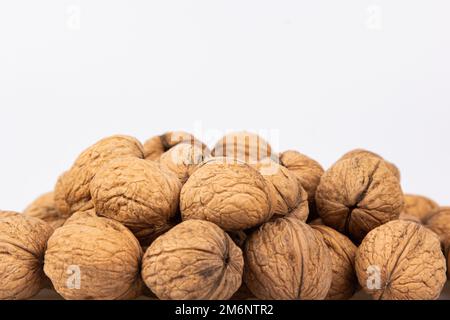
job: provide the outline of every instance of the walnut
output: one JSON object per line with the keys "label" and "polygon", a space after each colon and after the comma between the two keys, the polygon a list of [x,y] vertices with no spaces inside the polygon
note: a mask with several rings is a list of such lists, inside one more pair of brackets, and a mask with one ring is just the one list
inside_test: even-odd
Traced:
{"label": "walnut", "polygon": [[271,191],[262,175],[256,170],[247,164],[227,159],[212,159],[202,164],[193,174],[182,188],[180,200],[180,206],[183,220],[195,219],[206,220],[214,223],[227,231],[236,231],[248,229],[259,225],[267,221],[273,216]]}
{"label": "walnut", "polygon": [[57,209],[55,203],[54,196],[54,192],[49,192],[39,197],[31,204],[25,209],[24,214],[30,216],[34,217],[39,218],[46,222],[54,229],[56,229],[62,226],[66,220]]}
{"label": "walnut", "polygon": [[439,205],[435,202],[427,197],[416,195],[405,194],[404,198],[405,202],[405,206],[403,211],[401,215],[401,219],[407,219],[423,223],[433,212],[439,208]]}
{"label": "walnut", "polygon": [[429,216],[424,222],[425,226],[430,229],[438,235],[440,239],[444,246],[450,243],[450,207],[442,207],[433,211]]}
{"label": "walnut", "polygon": [[46,279],[43,270],[43,259],[46,248],[47,241],[53,230],[47,223],[39,219],[11,212],[2,212],[0,215],[0,300],[23,300],[31,298],[37,294],[46,284]]}
{"label": "walnut", "polygon": [[99,169],[112,160],[124,157],[130,157],[143,158],[143,148],[140,142],[133,137],[116,135],[111,137],[106,138],[98,142],[83,152],[78,158],[71,169],[61,176],[55,187],[55,197],[57,209],[65,216],[69,216],[76,211],[91,209],[93,206],[91,201],[90,188],[90,184]]}
{"label": "walnut", "polygon": [[325,224],[350,237],[354,242],[359,243],[369,231],[389,221],[398,219],[404,204],[402,189],[399,181],[389,169],[383,160],[375,157],[361,156],[355,156],[350,158],[339,161],[328,170],[323,176],[316,193],[316,203],[319,214]]}
{"label": "walnut", "polygon": [[245,262],[244,281],[253,294],[259,299],[270,300],[318,300],[325,299],[330,288],[332,279],[332,269],[329,251],[322,239],[316,235],[312,228],[297,219],[289,218],[280,218],[265,224],[252,234],[247,241],[245,249]]}
{"label": "walnut", "polygon": [[0,219],[2,218],[6,218],[17,215],[18,213],[19,215],[19,213],[12,211],[1,211],[0,209]]}
{"label": "walnut", "polygon": [[149,288],[162,300],[228,300],[240,287],[242,282],[243,264],[242,252],[227,234],[214,224],[206,221],[196,220],[190,220],[180,224],[156,240],[146,252],[143,261],[142,277]]}
{"label": "walnut", "polygon": [[160,136],[156,136],[151,138],[144,143],[144,155],[145,159],[157,161],[164,153],[168,151],[172,148],[181,143],[186,143],[197,147],[201,147],[205,152],[209,152],[205,144],[200,141],[191,134],[186,132],[180,131],[176,131],[172,132],[168,132]]}
{"label": "walnut", "polygon": [[342,160],[351,158],[355,156],[371,156],[379,159],[383,159],[386,163],[386,164],[389,169],[399,180],[401,179],[401,175],[400,171],[397,166],[390,162],[385,160],[383,157],[378,154],[374,152],[363,149],[355,149],[345,154],[341,159]]}
{"label": "walnut", "polygon": [[48,241],[48,248],[45,254],[45,262],[44,271],[51,280],[56,291],[68,300],[108,300],[129,299],[137,297],[142,291],[142,281],[139,274],[142,254],[142,250],[137,240],[129,230],[116,221],[107,218],[97,217],[87,213],[69,221],[62,227],[57,229]]}
{"label": "walnut", "polygon": [[365,291],[377,300],[430,300],[438,298],[446,281],[446,262],[440,247],[439,239],[434,233],[417,223],[406,221],[396,220],[379,227],[370,232],[359,247],[356,258],[356,270],[359,282]]}
{"label": "walnut", "polygon": [[308,195],[310,218],[313,219],[318,217],[316,212],[315,199],[315,194],[321,178],[324,173],[323,167],[316,161],[296,151],[289,150],[282,153],[279,159],[281,164],[292,172],[297,178]]}
{"label": "walnut", "polygon": [[273,209],[274,215],[283,216],[290,214],[297,216],[300,220],[305,221],[307,220],[309,212],[308,203],[308,195],[295,175],[290,171],[269,158],[259,162],[253,166],[265,179],[270,190],[271,190]]}
{"label": "walnut", "polygon": [[169,229],[169,221],[177,214],[181,184],[177,176],[156,162],[135,158],[121,158],[110,162],[99,170],[90,185],[92,198],[97,214],[120,222],[130,229],[143,244],[148,243],[149,238],[153,241],[155,233],[163,233]]}
{"label": "walnut", "polygon": [[184,184],[201,163],[203,163],[209,156],[209,151],[197,145],[188,143],[180,143],[161,155],[159,162],[168,169],[177,175],[181,183]]}
{"label": "walnut", "polygon": [[331,287],[326,299],[330,300],[349,300],[355,293],[358,286],[358,282],[354,268],[355,259],[357,248],[352,242],[351,240],[333,229],[322,225],[312,225],[312,228],[322,236],[325,243],[330,250],[333,275]]}
{"label": "walnut", "polygon": [[273,157],[272,152],[272,148],[269,143],[259,136],[253,133],[244,131],[242,132],[235,132],[226,135],[219,140],[214,147],[211,153],[213,157],[225,157],[246,162],[247,163],[255,163],[264,159]]}

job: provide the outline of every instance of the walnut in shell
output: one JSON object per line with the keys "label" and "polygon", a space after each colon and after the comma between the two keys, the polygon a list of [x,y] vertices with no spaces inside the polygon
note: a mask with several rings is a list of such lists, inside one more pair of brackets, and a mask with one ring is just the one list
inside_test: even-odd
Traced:
{"label": "walnut in shell", "polygon": [[291,171],[299,180],[301,184],[305,190],[308,194],[308,198],[310,203],[314,205],[315,201],[315,196],[316,190],[319,184],[324,171],[323,167],[316,161],[296,151],[289,150],[284,152],[280,155],[280,163],[285,167]]}
{"label": "walnut in shell", "polygon": [[213,222],[227,231],[236,231],[248,229],[259,225],[267,221],[273,216],[272,201],[272,194],[264,178],[257,170],[242,162],[226,161],[222,159],[212,159],[202,164],[193,174],[182,188],[180,200],[180,206],[183,220],[198,219]]}
{"label": "walnut in shell", "polygon": [[155,241],[147,251],[143,260],[142,277],[149,288],[162,300],[228,300],[240,287],[242,282],[243,264],[243,256],[241,251],[227,234],[214,224],[206,221],[196,220],[189,220],[178,225]]}
{"label": "walnut in shell", "polygon": [[193,144],[187,143],[180,143],[175,146],[166,152],[160,157],[159,161],[163,167],[164,166],[175,174],[176,174],[182,184],[184,184],[190,176],[198,167],[202,163],[209,157],[209,151],[201,146]]}
{"label": "walnut in shell", "polygon": [[134,138],[127,136],[117,135],[103,139],[87,149],[79,156],[70,170],[61,176],[55,187],[55,198],[57,210],[65,216],[69,216],[76,211],[91,209],[93,206],[91,201],[90,188],[90,184],[99,169],[109,162],[118,158],[127,157],[143,158],[143,148],[140,142]]}
{"label": "walnut in shell", "polygon": [[115,300],[136,298],[142,291],[142,281],[140,277],[140,267],[142,255],[142,250],[137,240],[129,230],[119,223],[110,219],[88,215],[69,221],[62,227],[57,229],[48,241],[48,248],[45,255],[45,272],[52,282],[56,291],[68,300]]}
{"label": "walnut in shell", "polygon": [[186,132],[180,131],[176,131],[172,132],[168,132],[162,135],[153,137],[148,140],[144,143],[144,155],[145,159],[157,161],[164,153],[168,151],[172,148],[181,143],[191,144],[191,146],[200,147],[207,152],[207,148],[205,144],[200,141],[191,134]]}
{"label": "walnut in shell", "polygon": [[371,156],[379,159],[383,159],[386,163],[386,165],[389,169],[399,180],[401,179],[401,175],[400,171],[397,166],[390,162],[386,160],[381,156],[378,154],[374,152],[363,149],[355,149],[345,154],[340,160],[347,159],[357,156]]}
{"label": "walnut in shell", "polygon": [[265,179],[272,195],[272,203],[273,211],[275,215],[283,216],[291,214],[297,216],[300,220],[305,221],[307,220],[309,212],[308,203],[308,195],[295,175],[290,171],[269,158],[259,162],[255,165],[252,166],[258,170]]}
{"label": "walnut in shell", "polygon": [[424,222],[425,226],[430,229],[438,235],[440,239],[444,246],[450,245],[450,207],[442,207],[434,210]]}
{"label": "walnut in shell", "polygon": [[0,216],[0,300],[23,300],[31,298],[37,294],[46,285],[46,279],[43,270],[43,260],[48,239],[53,231],[51,227],[45,222],[39,219],[11,212],[3,212]]}
{"label": "walnut in shell", "polygon": [[422,223],[436,210],[439,208],[439,205],[434,201],[426,197],[418,195],[405,194],[404,198],[405,202],[405,206],[401,217],[405,218],[410,218],[411,220],[415,219]]}
{"label": "walnut in shell", "polygon": [[376,157],[360,156],[355,156],[350,158],[339,161],[328,170],[323,176],[316,193],[316,203],[319,214],[325,224],[350,237],[354,242],[359,243],[369,231],[389,221],[398,219],[404,204],[402,189],[399,181],[386,165],[385,161]]}
{"label": "walnut in shell", "polygon": [[56,229],[62,226],[66,220],[57,209],[55,204],[54,193],[50,192],[39,197],[25,209],[24,214],[30,216],[35,217],[41,219],[46,222],[54,229]]}
{"label": "walnut in shell", "polygon": [[358,286],[358,282],[355,271],[354,266],[357,247],[353,244],[351,240],[333,229],[323,225],[310,225],[313,229],[322,236],[323,240],[329,249],[331,257],[333,275],[330,289],[327,296],[327,300],[349,300],[355,293]]}
{"label": "walnut in shell", "polygon": [[5,218],[17,215],[18,213],[19,215],[19,213],[12,211],[1,211],[0,209],[0,219],[3,218]]}
{"label": "walnut in shell", "polygon": [[97,214],[120,222],[130,229],[143,244],[147,243],[149,238],[154,239],[153,235],[161,230],[167,230],[169,222],[177,212],[181,188],[181,184],[177,176],[156,162],[137,158],[122,158],[110,162],[98,171],[91,184],[91,191],[92,199]]}
{"label": "walnut in shell", "polygon": [[259,299],[270,300],[320,300],[325,299],[330,289],[332,278],[332,269],[329,251],[322,239],[316,235],[312,228],[297,219],[291,218],[280,218],[265,224],[252,234],[247,241],[245,249],[245,262],[244,281],[253,294]]}
{"label": "walnut in shell", "polygon": [[363,289],[375,299],[380,300],[432,300],[438,298],[446,281],[446,262],[437,236],[431,231],[417,223],[406,221],[396,220],[379,227],[369,233],[362,243],[358,250],[356,258],[356,270],[359,282]]}
{"label": "walnut in shell", "polygon": [[250,132],[243,131],[241,132],[236,132],[228,134],[221,138],[216,144],[211,152],[214,157],[225,157],[246,162],[247,163],[255,163],[264,159],[267,158],[273,157],[272,152],[272,148],[268,142],[258,135]]}

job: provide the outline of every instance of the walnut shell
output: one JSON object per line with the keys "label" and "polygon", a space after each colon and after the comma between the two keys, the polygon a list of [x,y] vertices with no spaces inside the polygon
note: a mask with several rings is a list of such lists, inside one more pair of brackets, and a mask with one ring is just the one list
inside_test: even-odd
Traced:
{"label": "walnut shell", "polygon": [[448,244],[450,244],[450,207],[442,207],[434,210],[424,222],[425,226],[437,234],[445,247]]}
{"label": "walnut shell", "polygon": [[132,137],[120,135],[116,135],[101,140],[83,152],[78,158],[71,169],[61,176],[55,187],[55,197],[57,208],[64,216],[68,216],[77,211],[90,209],[94,206],[91,201],[90,188],[90,184],[99,169],[112,160],[124,157],[130,157],[143,158],[143,148],[140,142]]}
{"label": "walnut shell", "polygon": [[45,264],[44,269],[46,274],[51,280],[56,291],[68,300],[108,300],[129,299],[137,297],[142,291],[142,282],[140,278],[140,266],[143,253],[138,241],[129,230],[116,221],[106,218],[91,216],[87,214],[76,219],[68,221],[63,227],[57,229],[48,241],[48,248],[45,254]]}
{"label": "walnut shell", "polygon": [[348,159],[353,157],[356,156],[370,156],[375,157],[379,159],[383,159],[386,163],[387,166],[390,170],[399,180],[401,179],[401,175],[400,171],[397,166],[396,166],[392,163],[384,159],[383,157],[376,153],[368,150],[362,149],[355,149],[345,154],[340,160]]}
{"label": "walnut shell", "polygon": [[255,163],[264,159],[272,157],[272,148],[268,142],[258,135],[250,132],[243,131],[241,132],[236,132],[228,134],[221,138],[215,145],[211,153],[213,157],[224,157],[242,161],[249,163]]}
{"label": "walnut shell", "polygon": [[46,285],[46,279],[43,270],[43,259],[48,239],[53,231],[51,227],[45,222],[37,218],[27,216],[11,212],[3,213],[0,217],[0,300],[23,300],[31,298],[37,294]]}
{"label": "walnut shell", "polygon": [[405,194],[404,198],[405,200],[405,206],[402,214],[404,219],[404,217],[410,217],[410,219],[416,218],[420,222],[424,222],[433,212],[439,208],[439,205],[434,201],[424,196],[416,195]]}
{"label": "walnut shell", "polygon": [[252,166],[258,170],[265,179],[271,191],[272,199],[272,206],[274,214],[282,216],[287,215],[295,211],[301,220],[306,221],[308,214],[308,205],[306,192],[294,174],[286,168],[280,165],[267,157],[268,160],[264,160],[259,162],[255,165]]}
{"label": "walnut shell", "polygon": [[38,218],[46,222],[54,229],[56,229],[62,226],[66,220],[57,209],[55,203],[54,196],[54,192],[49,192],[39,197],[33,202],[25,209],[24,214],[30,216]]}
{"label": "walnut shell", "polygon": [[417,223],[406,221],[396,220],[379,227],[369,233],[362,243],[358,250],[356,258],[356,271],[360,284],[367,293],[377,300],[432,300],[438,298],[446,281],[446,262],[440,246],[438,237],[431,231]]}
{"label": "walnut shell", "polygon": [[0,209],[0,219],[2,218],[6,218],[17,215],[17,214],[21,214],[13,211],[1,211]]}
{"label": "walnut shell", "polygon": [[180,143],[161,155],[159,161],[163,167],[164,166],[175,174],[176,174],[182,184],[184,184],[192,174],[205,159],[209,157],[209,151],[204,149],[200,146],[187,143]]}
{"label": "walnut shell", "polygon": [[160,136],[156,136],[151,138],[144,143],[144,155],[145,159],[155,161],[159,159],[164,153],[177,145],[181,143],[186,143],[195,146],[199,147],[200,145],[206,152],[207,148],[206,145],[197,139],[191,134],[186,132],[180,131],[176,131],[172,132],[168,132]]}
{"label": "walnut shell", "polygon": [[369,231],[389,221],[398,219],[403,209],[404,201],[402,190],[399,181],[388,168],[383,160],[375,157],[357,156],[339,161],[324,174],[316,193],[316,203],[319,214],[325,224],[350,237],[354,242],[359,243]]}
{"label": "walnut shell", "polygon": [[162,300],[228,300],[240,288],[242,281],[243,266],[244,262],[242,252],[227,234],[214,224],[206,221],[196,220],[190,220],[180,224],[156,240],[147,251],[143,259],[142,276],[148,287]]}
{"label": "walnut shell", "polygon": [[273,216],[272,203],[272,194],[265,180],[259,172],[245,163],[213,159],[201,165],[193,174],[182,188],[180,200],[180,206],[183,220],[197,219],[211,221],[227,231],[236,231],[248,229],[259,225],[267,221]]}
{"label": "walnut shell", "polygon": [[120,222],[130,229],[141,242],[145,243],[147,238],[153,238],[153,234],[161,230],[166,231],[169,221],[177,213],[181,184],[175,174],[155,162],[136,158],[122,158],[110,162],[99,170],[91,183],[91,191],[92,199],[97,214]]}
{"label": "walnut shell", "polygon": [[330,250],[333,274],[331,286],[327,296],[327,300],[347,300],[353,297],[356,292],[358,286],[358,282],[354,268],[355,259],[357,248],[352,242],[351,240],[333,229],[322,225],[311,225],[312,228],[322,236],[325,243]]}
{"label": "walnut shell", "polygon": [[247,241],[245,249],[245,262],[244,281],[253,294],[260,299],[269,300],[320,300],[325,299],[330,288],[332,279],[332,269],[329,251],[322,239],[316,235],[312,228],[297,219],[291,218],[280,218],[265,224],[252,234]]}

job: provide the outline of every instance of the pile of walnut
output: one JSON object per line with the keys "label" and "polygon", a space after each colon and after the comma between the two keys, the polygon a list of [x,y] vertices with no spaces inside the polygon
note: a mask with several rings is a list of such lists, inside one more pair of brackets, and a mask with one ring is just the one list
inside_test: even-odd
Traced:
{"label": "pile of walnut", "polygon": [[287,151],[277,155],[268,143],[256,135],[242,132],[225,136],[211,149],[191,135],[183,132],[172,132],[150,139],[144,145],[130,136],[114,136],[101,140],[83,152],[68,171],[61,175],[53,192],[43,195],[28,207],[23,214],[0,211],[0,299],[30,299],[44,288],[52,288],[65,299],[132,299],[145,295],[161,299],[277,299],[290,300],[349,299],[361,288],[375,299],[438,299],[447,278],[450,241],[450,208],[444,208],[424,197],[403,194],[398,168],[375,153],[363,150],[356,150],[346,154],[326,171],[314,160],[296,151]]}

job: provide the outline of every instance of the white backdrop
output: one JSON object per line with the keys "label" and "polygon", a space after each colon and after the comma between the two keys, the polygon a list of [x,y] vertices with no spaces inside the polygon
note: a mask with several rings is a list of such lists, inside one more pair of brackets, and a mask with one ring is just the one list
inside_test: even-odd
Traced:
{"label": "white backdrop", "polygon": [[39,194],[52,189],[58,175],[69,167],[79,152],[100,138],[117,133],[134,135],[142,140],[170,129],[181,129],[199,132],[212,144],[212,133],[235,129],[262,130],[279,150],[294,148],[317,159],[327,168],[345,152],[356,147],[364,147],[380,153],[401,168],[405,191],[428,195],[443,204],[450,204],[450,149],[448,145],[450,108],[450,1],[389,0],[245,1],[230,0],[222,1],[156,1],[6,0],[0,2],[0,209],[21,210]]}

